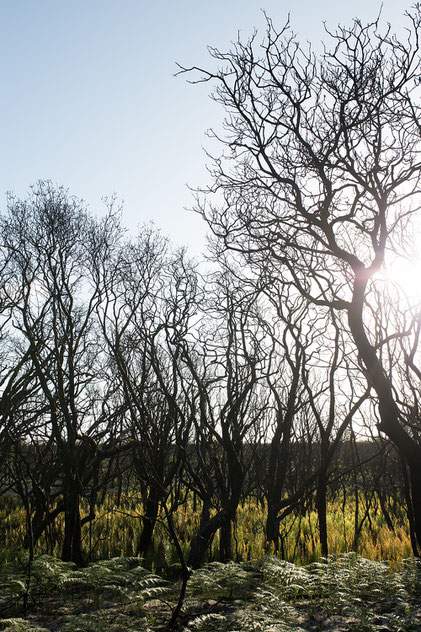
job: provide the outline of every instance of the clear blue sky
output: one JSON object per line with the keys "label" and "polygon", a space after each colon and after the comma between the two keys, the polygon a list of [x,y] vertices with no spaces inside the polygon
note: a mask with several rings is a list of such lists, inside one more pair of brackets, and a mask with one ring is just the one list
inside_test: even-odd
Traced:
{"label": "clear blue sky", "polygon": [[[239,30],[246,38],[255,27],[264,31],[263,7],[277,25],[282,25],[290,11],[292,26],[303,40],[321,41],[324,19],[333,27],[338,23],[349,24],[353,16],[366,20],[376,17],[381,3],[375,1],[311,0],[280,1],[270,0],[163,0],[155,2],[148,0],[0,0],[0,205],[4,208],[8,189],[23,197],[30,185],[40,179],[49,179],[68,188],[72,194],[84,198],[94,213],[102,213],[101,197],[115,194],[124,202],[123,223],[134,233],[139,224],[153,220],[176,244],[187,244],[193,254],[198,255],[204,243],[205,227],[199,217],[183,209],[193,205],[193,197],[185,185],[197,186],[206,183],[204,147],[209,145],[205,131],[220,124],[223,112],[208,98],[209,86],[189,86],[183,77],[174,78],[176,60],[185,65],[211,65],[206,45],[227,49]],[[401,28],[403,11],[410,6],[395,0],[383,0],[383,17],[397,29]]]}

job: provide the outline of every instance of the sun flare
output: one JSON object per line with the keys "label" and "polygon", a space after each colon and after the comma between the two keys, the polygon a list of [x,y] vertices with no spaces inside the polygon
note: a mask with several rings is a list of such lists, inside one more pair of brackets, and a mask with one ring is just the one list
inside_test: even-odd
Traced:
{"label": "sun flare", "polygon": [[415,301],[421,304],[421,256],[411,258],[401,259],[385,269],[384,274],[385,280],[390,283],[406,298],[412,303]]}

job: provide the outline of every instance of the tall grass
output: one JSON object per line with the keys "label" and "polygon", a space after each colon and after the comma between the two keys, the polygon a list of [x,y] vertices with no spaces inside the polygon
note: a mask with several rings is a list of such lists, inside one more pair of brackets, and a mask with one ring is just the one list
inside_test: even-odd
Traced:
{"label": "tall grass", "polygon": [[[265,540],[265,513],[259,503],[249,500],[238,508],[237,519],[233,527],[233,538],[232,542],[235,562],[261,558],[264,554],[275,554],[290,562],[305,564],[320,560],[321,550],[318,535],[318,514],[312,510],[303,515],[289,515],[281,525],[281,550],[277,552]],[[350,499],[344,508],[340,500],[329,502],[327,519],[329,552],[333,555],[357,550],[362,557],[375,561],[399,561],[412,555],[412,551],[407,526],[402,517],[396,520],[392,531],[386,524],[381,511],[374,504],[363,524],[356,548],[354,527],[355,523],[355,505]],[[83,526],[83,545],[91,560],[108,559],[121,556],[130,557],[136,555],[137,541],[141,529],[142,503],[135,495],[122,497],[118,506],[114,496],[110,493],[103,504],[95,507],[95,520]],[[24,510],[15,499],[3,500],[0,515],[0,561],[14,560],[17,550],[23,547],[25,532],[25,517]],[[178,557],[165,528],[165,520],[160,517],[154,535],[153,547],[145,562],[148,567],[161,571],[178,562]],[[176,511],[174,520],[182,548],[187,556],[190,541],[198,528],[200,517],[200,507],[194,511],[192,502],[188,502]],[[51,539],[44,537],[39,540],[37,553],[60,554],[63,530],[62,518],[59,517],[54,527],[54,543],[51,551]],[[218,560],[219,538],[217,533],[211,544],[206,561]],[[83,507],[83,511],[88,512],[88,507]]]}

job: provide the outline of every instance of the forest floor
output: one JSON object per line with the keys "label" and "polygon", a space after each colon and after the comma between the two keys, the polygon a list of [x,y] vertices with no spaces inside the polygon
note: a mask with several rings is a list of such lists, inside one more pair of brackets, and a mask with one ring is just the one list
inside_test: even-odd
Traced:
{"label": "forest floor", "polygon": [[[421,632],[421,562],[416,560],[407,560],[400,569],[392,571],[387,564],[369,561],[354,555],[349,554],[300,568],[272,557],[246,563],[210,564],[192,574],[177,629],[186,632],[317,632]],[[18,594],[19,587],[27,592],[28,586],[17,573],[2,572],[0,599],[0,631],[16,632],[157,632],[165,629],[177,601],[179,581],[166,581],[142,568],[136,558],[120,558],[96,563],[80,570],[51,558],[43,558],[33,563],[28,596],[28,611],[26,620],[22,615],[24,593]]]}

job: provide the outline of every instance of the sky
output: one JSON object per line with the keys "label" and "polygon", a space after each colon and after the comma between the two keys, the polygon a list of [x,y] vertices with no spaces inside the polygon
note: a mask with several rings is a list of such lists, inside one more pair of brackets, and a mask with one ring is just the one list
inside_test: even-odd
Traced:
{"label": "sky", "polygon": [[[208,182],[204,149],[215,150],[205,131],[222,126],[223,110],[209,98],[209,85],[190,85],[184,76],[175,77],[177,62],[185,66],[216,67],[207,50],[208,45],[227,51],[239,32],[246,40],[255,27],[263,37],[265,21],[262,9],[281,27],[289,14],[292,27],[302,41],[320,42],[323,37],[323,21],[333,28],[339,23],[349,25],[354,16],[366,21],[376,18],[381,3],[373,0],[355,0],[351,3],[340,0],[206,0],[14,0],[0,0],[0,209],[5,209],[8,190],[20,197],[25,197],[31,185],[44,178],[69,189],[69,193],[83,199],[95,215],[105,213],[103,199],[115,195],[123,205],[122,222],[132,234],[136,233],[142,225],[151,221],[177,245],[186,245],[193,256],[199,257],[204,248],[206,227],[202,219],[190,210],[194,205],[193,188],[203,186]],[[383,0],[383,22],[391,22],[393,30],[399,31],[404,21],[402,15],[411,5],[397,0]]]}

